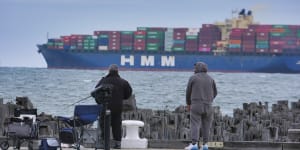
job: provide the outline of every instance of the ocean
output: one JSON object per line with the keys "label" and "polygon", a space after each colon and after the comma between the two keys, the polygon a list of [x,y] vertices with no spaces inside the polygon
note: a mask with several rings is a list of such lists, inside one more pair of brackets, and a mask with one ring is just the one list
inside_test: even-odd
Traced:
{"label": "ocean", "polygon": [[[80,104],[95,104],[95,99],[89,98],[78,103],[82,99],[88,97],[98,81],[107,74],[107,70],[80,70],[58,69],[34,68],[6,67],[0,67],[0,98],[4,98],[4,103],[10,102],[14,103],[17,96],[27,96],[38,110],[39,113],[44,112],[48,114],[66,116],[72,116],[74,107],[73,103]],[[233,109],[242,108],[242,103],[258,102],[269,102],[269,108],[279,100],[298,101],[300,98],[300,78],[299,74],[281,74],[259,73],[228,73],[208,72],[215,80],[217,85],[218,93],[213,105],[219,106],[223,115],[228,115],[232,116]],[[185,105],[185,91],[189,77],[193,74],[192,70],[189,72],[169,72],[165,71],[161,72],[135,71],[120,71],[120,76],[129,81],[133,89],[137,103],[137,107],[157,110],[161,110],[165,109],[173,111],[177,107],[181,105]]]}

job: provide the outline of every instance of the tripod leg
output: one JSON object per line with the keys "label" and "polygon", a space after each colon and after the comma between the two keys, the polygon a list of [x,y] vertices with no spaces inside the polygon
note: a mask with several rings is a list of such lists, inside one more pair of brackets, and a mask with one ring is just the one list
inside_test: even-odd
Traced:
{"label": "tripod leg", "polygon": [[110,110],[106,110],[105,114],[105,118],[104,131],[104,146],[105,150],[110,150],[110,121],[111,119],[110,120],[111,115],[110,117],[111,113]]}

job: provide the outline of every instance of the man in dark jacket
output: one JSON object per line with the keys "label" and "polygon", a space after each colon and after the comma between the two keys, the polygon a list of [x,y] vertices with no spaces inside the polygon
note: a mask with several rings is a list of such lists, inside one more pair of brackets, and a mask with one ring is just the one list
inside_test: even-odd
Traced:
{"label": "man in dark jacket", "polygon": [[[122,117],[123,101],[124,99],[128,99],[131,95],[132,93],[132,89],[129,83],[129,82],[122,78],[120,76],[118,72],[118,66],[114,64],[111,64],[109,68],[109,74],[104,77],[100,80],[96,86],[96,88],[100,86],[102,84],[111,84],[113,85],[112,96],[108,103],[108,108],[111,112],[111,125],[112,129],[113,137],[115,144],[113,148],[120,149],[121,147],[121,141],[122,129],[121,131],[122,125]],[[101,120],[102,124],[103,122],[103,117],[102,115]],[[102,125],[101,123],[102,128],[103,130],[103,124]],[[103,115],[105,112],[102,112]]]}
{"label": "man in dark jacket", "polygon": [[203,146],[200,147],[203,149],[208,149],[207,143],[209,136],[209,132],[213,117],[213,110],[212,105],[213,101],[217,94],[217,90],[215,82],[207,73],[207,65],[202,62],[197,62],[194,66],[194,74],[189,79],[186,91],[186,98],[187,110],[190,111],[190,119],[191,138],[192,142],[189,146],[184,149],[188,150],[198,146],[197,143],[199,139],[199,131],[201,127],[201,132],[203,136]]}

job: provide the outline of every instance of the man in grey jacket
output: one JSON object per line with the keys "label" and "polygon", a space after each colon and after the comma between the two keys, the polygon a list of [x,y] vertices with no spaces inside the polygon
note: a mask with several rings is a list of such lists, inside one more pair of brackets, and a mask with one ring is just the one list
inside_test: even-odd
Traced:
{"label": "man in grey jacket", "polygon": [[212,105],[213,101],[217,94],[217,90],[215,82],[207,73],[207,65],[202,62],[197,62],[194,66],[194,72],[195,74],[190,77],[188,83],[186,91],[186,98],[187,110],[190,111],[190,121],[191,137],[192,143],[184,149],[192,149],[193,147],[197,147],[197,143],[199,139],[199,131],[201,127],[201,132],[203,136],[203,146],[200,148],[208,149],[207,143],[209,136],[209,131],[211,126],[213,114],[213,110]]}

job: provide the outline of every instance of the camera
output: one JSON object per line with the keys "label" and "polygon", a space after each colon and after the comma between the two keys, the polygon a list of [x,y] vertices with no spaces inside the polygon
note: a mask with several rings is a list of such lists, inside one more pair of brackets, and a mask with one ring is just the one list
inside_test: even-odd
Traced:
{"label": "camera", "polygon": [[95,98],[96,103],[99,104],[107,103],[112,96],[113,85],[111,84],[101,84],[100,86],[96,88],[91,92],[91,96],[94,98]]}

